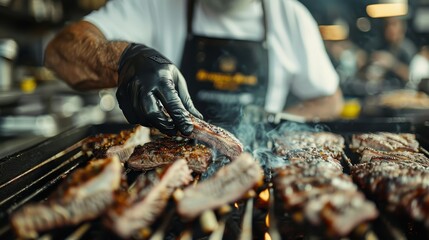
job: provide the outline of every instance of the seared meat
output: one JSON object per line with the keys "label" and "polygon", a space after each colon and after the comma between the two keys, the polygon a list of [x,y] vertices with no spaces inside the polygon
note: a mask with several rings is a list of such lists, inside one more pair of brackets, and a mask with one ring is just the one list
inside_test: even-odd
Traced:
{"label": "seared meat", "polygon": [[38,232],[44,231],[58,227],[77,224],[83,221],[93,219],[99,216],[113,201],[115,191],[119,189],[121,184],[122,167],[118,158],[114,155],[112,158],[93,160],[84,168],[78,169],[70,175],[54,194],[46,202],[30,204],[26,205],[13,214],[11,218],[11,224],[19,237],[28,238],[32,238],[36,237]]}
{"label": "seared meat", "polygon": [[168,201],[174,190],[187,184],[192,180],[191,171],[188,167],[185,160],[179,159],[165,169],[163,173],[158,175],[152,172],[146,175],[143,174],[138,177],[136,185],[127,196],[119,196],[116,200],[115,204],[108,212],[105,224],[121,237],[127,239],[137,234],[142,229],[151,225],[163,213]]}
{"label": "seared meat", "polygon": [[281,202],[283,209],[289,213],[298,224],[307,224],[312,227],[316,227],[320,231],[327,237],[342,237],[346,236],[360,224],[376,218],[378,213],[374,205],[370,202],[366,200],[363,194],[359,192],[349,176],[344,174],[333,164],[320,159],[315,159],[296,162],[276,170],[276,175],[274,181],[274,185],[275,191]]}
{"label": "seared meat", "polygon": [[161,138],[151,142],[149,142],[141,146],[136,147],[133,153],[127,162],[129,167],[138,170],[146,170],[165,165],[170,164],[178,159],[184,159],[187,161],[188,165],[194,172],[201,173],[207,169],[208,165],[212,158],[212,153],[210,149],[201,144],[193,144],[192,141],[182,141],[171,138]]}
{"label": "seared meat", "polygon": [[356,134],[352,136],[352,140],[350,148],[357,152],[361,151],[366,148],[371,148],[376,150],[385,151],[404,151],[419,152],[419,145],[414,134],[405,133],[399,134],[384,132],[379,132],[377,133],[370,133]]}
{"label": "seared meat", "polygon": [[429,201],[426,200],[429,199],[429,168],[426,166],[413,161],[395,161],[378,160],[356,165],[352,167],[352,176],[356,183],[363,189],[374,196],[380,204],[387,210],[399,214],[406,213],[411,219],[424,222],[428,230],[429,228]]}
{"label": "seared meat", "polygon": [[310,162],[314,160],[314,161],[323,160],[332,164],[337,167],[339,171],[342,171],[341,158],[342,160],[342,151],[329,150],[324,148],[320,148],[308,147],[310,148],[305,148],[294,150],[290,150],[282,157],[286,160],[292,163],[294,163],[302,161],[306,161]]}
{"label": "seared meat", "polygon": [[185,137],[198,140],[209,145],[232,160],[233,160],[243,152],[243,146],[241,142],[231,133],[221,128],[208,123],[198,118],[191,116],[194,128],[190,136],[185,136]]}
{"label": "seared meat", "polygon": [[352,176],[356,183],[363,189],[369,192],[377,195],[383,198],[397,189],[407,185],[415,186],[420,184],[429,185],[429,168],[413,161],[386,161],[380,160],[356,165],[352,167]]}
{"label": "seared meat", "polygon": [[191,219],[196,217],[206,210],[217,208],[225,204],[230,203],[239,199],[249,190],[262,181],[262,169],[249,153],[242,153],[236,160],[227,165],[222,168],[211,177],[203,182],[196,185],[187,187],[184,191],[184,197],[178,201],[178,211],[181,216]]}
{"label": "seared meat", "polygon": [[421,164],[425,166],[429,166],[429,158],[427,158],[424,154],[420,153],[404,151],[389,152],[383,151],[379,151],[368,148],[364,148],[366,149],[361,150],[361,156],[360,163],[365,163],[375,161],[383,161],[381,160],[390,161],[410,161],[415,162]]}
{"label": "seared meat", "polygon": [[134,150],[137,145],[142,145],[149,141],[149,132],[150,130],[139,125],[137,125],[132,129],[128,130],[124,130],[117,134],[99,134],[93,137],[89,137],[83,141],[82,146],[82,150],[89,156],[93,155],[95,158],[99,158],[110,157],[114,155],[118,155],[120,162],[125,162],[130,156]]}
{"label": "seared meat", "polygon": [[336,152],[341,151],[344,147],[344,139],[342,136],[328,132],[306,132],[287,132],[281,135],[273,136],[274,140],[275,148],[275,153],[280,156],[286,155],[288,151],[293,150],[305,148],[322,148],[327,150],[331,150]]}

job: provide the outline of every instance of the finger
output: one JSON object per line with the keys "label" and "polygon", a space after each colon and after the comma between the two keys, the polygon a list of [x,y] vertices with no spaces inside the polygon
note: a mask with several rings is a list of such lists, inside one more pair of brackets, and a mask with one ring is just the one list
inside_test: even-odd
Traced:
{"label": "finger", "polygon": [[157,104],[157,100],[153,94],[150,93],[143,97],[140,106],[142,114],[140,116],[140,122],[147,122],[151,126],[156,128],[160,130],[160,131],[169,135],[175,134],[175,126],[172,120],[162,111],[161,107]]}
{"label": "finger", "polygon": [[191,120],[189,116],[189,112],[185,108],[180,98],[179,97],[174,85],[173,81],[168,79],[161,79],[159,86],[158,91],[155,93],[162,103],[178,129],[182,134],[187,135],[191,134],[193,127]]}
{"label": "finger", "polygon": [[[131,84],[125,83],[118,87],[116,94],[116,96],[119,106],[128,122],[132,124],[136,124],[138,123],[137,116],[133,108],[132,100],[130,95],[128,89],[132,89],[132,88]],[[133,82],[135,81],[131,81],[129,82]]]}
{"label": "finger", "polygon": [[203,119],[203,115],[196,109],[190,96],[187,86],[186,81],[181,73],[177,70],[176,72],[178,81],[177,80],[177,84],[178,94],[181,99],[184,106],[191,114],[201,119]]}

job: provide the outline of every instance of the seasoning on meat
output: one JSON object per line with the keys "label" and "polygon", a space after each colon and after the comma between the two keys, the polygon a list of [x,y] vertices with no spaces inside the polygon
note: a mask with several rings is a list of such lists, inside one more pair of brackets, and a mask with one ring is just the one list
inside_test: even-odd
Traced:
{"label": "seasoning on meat", "polygon": [[243,151],[243,146],[241,142],[231,133],[224,129],[213,125],[206,122],[198,118],[191,116],[191,119],[194,127],[192,132],[189,136],[185,136],[186,138],[193,139],[200,141],[209,145],[232,160],[239,156]]}
{"label": "seasoning on meat", "polygon": [[371,148],[376,150],[385,151],[404,151],[419,152],[419,145],[414,134],[406,133],[400,133],[398,134],[386,132],[380,132],[376,133],[371,133],[353,134],[350,148],[357,152],[361,151],[366,148]]}
{"label": "seasoning on meat", "polygon": [[275,191],[280,200],[284,211],[288,212],[298,224],[307,224],[317,229],[326,237],[330,238],[345,237],[361,224],[374,219],[379,215],[373,203],[365,199],[364,195],[358,191],[356,186],[348,175],[343,174],[338,168],[335,163],[328,162],[321,158],[296,162],[276,170],[276,176],[274,180],[274,185]]}
{"label": "seasoning on meat", "polygon": [[284,156],[288,151],[306,148],[322,148],[335,151],[341,151],[344,147],[344,138],[340,135],[328,132],[300,132],[286,132],[282,134],[274,136],[275,153],[280,156]]}
{"label": "seasoning on meat", "polygon": [[248,153],[243,153],[229,164],[223,167],[210,178],[194,186],[190,186],[185,189],[183,198],[179,200],[177,208],[180,215],[186,218],[192,219],[196,217],[206,210],[217,208],[225,204],[238,200],[249,190],[262,181],[262,170],[257,161]]}
{"label": "seasoning on meat", "polygon": [[191,170],[189,169],[185,160],[179,159],[171,165],[166,167],[162,173],[158,175],[154,172],[147,174],[143,174],[138,177],[135,186],[130,193],[128,193],[123,196],[118,195],[114,205],[108,212],[104,223],[119,236],[127,239],[137,234],[142,229],[148,227],[159,217],[161,217],[164,210],[167,205],[168,201],[174,190],[187,184],[192,181]]}
{"label": "seasoning on meat", "polygon": [[192,170],[197,173],[202,173],[207,169],[208,165],[212,159],[212,151],[204,145],[200,144],[194,144],[193,141],[185,140],[178,140],[171,138],[161,138],[147,143],[142,146],[137,146],[127,162],[129,167],[136,170],[146,170],[151,169],[165,165],[170,164],[178,159],[184,159]]}
{"label": "seasoning on meat", "polygon": [[93,219],[99,216],[113,201],[115,191],[120,188],[122,179],[121,178],[123,170],[119,160],[116,156],[110,158],[93,160],[84,168],[79,169],[73,172],[57,190],[46,202],[40,203],[28,204],[24,206],[12,215],[11,220],[11,224],[17,235],[24,238],[35,238],[39,232],[69,225],[74,225],[84,221]]}
{"label": "seasoning on meat", "polygon": [[424,223],[427,229],[429,229],[429,204],[427,200],[429,195],[429,168],[426,166],[412,160],[408,161],[373,160],[369,162],[356,165],[352,167],[351,173],[356,183],[366,192],[374,196],[379,203],[387,210],[398,214],[405,213],[412,219],[418,222],[420,221]]}
{"label": "seasoning on meat", "polygon": [[380,151],[368,148],[365,148],[361,150],[361,154],[360,163],[365,163],[375,161],[383,161],[381,160],[390,161],[410,161],[418,163],[427,166],[429,166],[429,158],[424,155],[425,154],[420,153],[404,151],[398,151],[392,152]]}
{"label": "seasoning on meat", "polygon": [[82,150],[89,156],[93,155],[95,158],[99,158],[110,157],[114,155],[117,155],[122,163],[126,161],[130,156],[134,150],[136,146],[145,144],[146,142],[150,141],[149,136],[149,132],[150,130],[146,128],[139,125],[136,125],[133,129],[127,130],[123,130],[117,134],[99,134],[93,137],[89,137],[83,141],[82,146]]}

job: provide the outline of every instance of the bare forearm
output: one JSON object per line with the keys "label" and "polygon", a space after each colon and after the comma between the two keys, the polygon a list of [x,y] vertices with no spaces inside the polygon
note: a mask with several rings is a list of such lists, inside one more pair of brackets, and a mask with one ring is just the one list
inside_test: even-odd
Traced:
{"label": "bare forearm", "polygon": [[75,89],[84,90],[117,87],[117,71],[119,59],[122,53],[128,44],[127,42],[110,42],[106,40],[104,36],[95,26],[88,22],[81,21],[68,26],[59,33],[49,44],[45,53],[45,65],[52,70],[62,79]]}
{"label": "bare forearm", "polygon": [[402,81],[408,82],[409,78],[409,69],[408,65],[398,62],[392,69],[393,72],[400,77]]}
{"label": "bare forearm", "polygon": [[340,114],[344,103],[343,100],[342,93],[339,88],[333,95],[322,97],[301,102],[299,104],[286,109],[286,112],[289,113],[305,117],[308,120],[316,120],[314,119],[323,120],[327,120],[337,118]]}

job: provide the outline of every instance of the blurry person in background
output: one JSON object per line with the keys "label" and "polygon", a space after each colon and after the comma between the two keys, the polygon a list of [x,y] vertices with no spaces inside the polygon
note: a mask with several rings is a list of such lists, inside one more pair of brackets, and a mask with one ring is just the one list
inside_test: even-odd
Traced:
{"label": "blurry person in background", "polygon": [[364,67],[367,61],[367,54],[364,50],[360,48],[349,39],[338,41],[325,41],[325,45],[335,68],[338,73],[340,77],[340,81],[343,82],[350,80],[354,80],[359,71]]}
{"label": "blurry person in background", "polygon": [[[240,119],[240,111],[235,110],[247,105],[256,105],[270,112],[286,111],[310,119],[331,119],[340,115],[343,102],[338,77],[326,53],[316,22],[306,8],[296,0],[126,0],[112,0],[104,7],[90,14],[80,21],[68,25],[50,42],[45,53],[45,63],[72,87],[82,90],[118,87],[116,96],[120,107],[129,122],[157,128],[167,133],[177,130],[189,135],[192,128],[189,113],[201,118],[200,110],[208,121],[235,121]],[[301,99],[299,104],[286,108],[286,99],[290,93]]]}
{"label": "blurry person in background", "polygon": [[413,56],[416,54],[416,48],[413,42],[406,37],[406,23],[404,19],[400,17],[391,17],[384,20],[383,31],[383,40],[377,50],[371,54],[369,61],[372,66],[369,69],[375,74],[370,74],[370,78],[379,78],[380,81],[388,81],[401,87],[404,87],[409,78],[409,65]]}
{"label": "blurry person in background", "polygon": [[426,91],[424,92],[429,93],[429,39],[428,35],[421,43],[420,49],[418,53],[414,56],[410,64],[410,79],[407,85],[407,87],[412,89]]}

